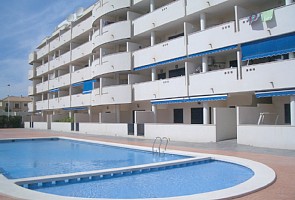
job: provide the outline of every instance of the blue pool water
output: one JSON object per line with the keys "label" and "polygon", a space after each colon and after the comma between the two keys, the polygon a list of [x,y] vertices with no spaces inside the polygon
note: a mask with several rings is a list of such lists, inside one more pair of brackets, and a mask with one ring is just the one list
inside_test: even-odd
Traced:
{"label": "blue pool water", "polygon": [[52,140],[30,140],[0,141],[0,173],[11,179],[50,175],[88,171],[131,166],[179,159],[188,158],[184,156],[165,154],[165,156],[160,156],[147,151],[143,151],[131,149],[90,143],[59,139]]}
{"label": "blue pool water", "polygon": [[119,177],[109,178],[94,181],[82,182],[73,184],[67,183],[57,186],[36,188],[35,190],[41,192],[65,196],[92,198],[107,198],[114,199],[123,198],[127,199],[142,198],[159,198],[179,196],[190,195],[224,189],[237,185],[249,179],[253,176],[253,172],[248,168],[235,164],[213,160],[203,163],[198,163],[191,166],[181,167],[137,174],[135,175],[124,175]]}

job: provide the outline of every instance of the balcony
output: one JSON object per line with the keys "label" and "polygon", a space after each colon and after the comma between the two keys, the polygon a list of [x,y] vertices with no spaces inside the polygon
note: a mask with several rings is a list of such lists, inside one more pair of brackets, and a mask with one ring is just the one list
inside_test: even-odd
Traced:
{"label": "balcony", "polygon": [[58,78],[58,83],[57,88],[70,85],[70,77],[71,77],[70,73],[63,75],[59,77]]}
{"label": "balcony", "polygon": [[33,102],[29,102],[31,103],[28,103],[28,112],[34,112],[35,111],[34,107],[34,103]]}
{"label": "balcony", "polygon": [[58,98],[53,98],[55,99],[49,99],[48,101],[49,107],[47,108],[52,109],[56,109],[58,106],[58,101],[59,103]]}
{"label": "balcony", "polygon": [[38,52],[36,52],[37,54],[37,59],[39,59],[43,57],[44,56],[49,53],[49,45],[48,44],[46,45],[40,49],[36,51]]}
{"label": "balcony", "polygon": [[101,105],[120,104],[124,104],[131,103],[132,101],[132,89],[131,85],[116,85],[118,86],[113,86],[103,87],[102,89],[102,93],[100,97],[101,99]]}
{"label": "balcony", "polygon": [[95,35],[92,39],[92,43],[94,44],[94,48],[110,42],[131,38],[131,21],[120,21],[122,22],[117,22],[106,26],[104,27],[103,28],[100,35]]}
{"label": "balcony", "polygon": [[201,73],[190,75],[189,80],[189,95],[192,96],[203,95],[220,94],[224,93],[237,92],[239,91],[239,87],[238,85],[239,83],[237,79],[237,69],[235,68],[227,68],[229,69],[225,69],[213,71],[205,73]]}
{"label": "balcony", "polygon": [[47,110],[48,108],[48,100],[43,100],[45,101],[37,101],[36,104],[36,110],[40,111],[41,110]]}
{"label": "balcony", "polygon": [[40,93],[46,91],[48,91],[49,83],[50,82],[46,81],[42,83],[36,85],[36,93]]}
{"label": "balcony", "polygon": [[207,8],[210,7],[212,7],[222,3],[227,2],[227,0],[214,0],[206,1],[202,0],[202,1],[191,0],[187,0],[187,4],[186,9],[187,15],[189,15],[202,11]]}
{"label": "balcony", "polygon": [[37,55],[35,51],[29,54],[28,62],[31,64],[37,59]]}
{"label": "balcony", "polygon": [[122,52],[124,53],[111,54],[103,57],[102,60],[102,64],[100,65],[94,62],[92,66],[92,73],[93,77],[102,75],[103,74],[112,73],[114,72],[127,71],[132,69],[131,54],[130,52]]}
{"label": "balcony", "polygon": [[156,10],[153,12],[147,14],[133,21],[134,29],[134,34],[135,36],[146,32],[155,29],[159,28],[159,27],[182,18],[185,16],[185,0],[178,0],[180,1],[173,2]]}
{"label": "balcony", "polygon": [[222,24],[217,26],[206,29],[207,30],[197,32],[189,35],[188,38],[188,53],[189,55],[202,52],[216,49],[237,44],[237,35],[235,32],[235,26],[234,22],[230,22],[228,23]]}
{"label": "balcony", "polygon": [[274,9],[274,16],[272,20],[268,22],[263,22],[260,20],[256,22],[251,25],[250,26],[248,21],[247,23],[248,17],[240,19],[239,22],[240,32],[236,33],[238,34],[238,43],[243,43],[255,40],[266,38],[271,36],[275,36],[293,32],[295,31],[295,27],[293,22],[289,19],[294,19],[295,17],[295,4],[290,5]]}
{"label": "balcony", "polygon": [[50,52],[56,49],[61,45],[60,39],[59,35],[58,37],[54,39],[54,40],[50,42]]}
{"label": "balcony", "polygon": [[100,88],[95,88],[97,89],[92,90],[91,97],[91,105],[93,106],[102,104],[101,103],[100,92]]}
{"label": "balcony", "polygon": [[267,90],[271,90],[285,88],[290,88],[294,87],[295,83],[294,75],[295,73],[295,59],[290,60],[285,60],[273,62],[254,65],[246,66],[242,68],[242,74],[243,78],[239,86],[238,91],[252,91]]}
{"label": "balcony", "polygon": [[66,96],[64,97],[59,97],[58,99],[58,103],[57,108],[61,109],[62,108],[66,108],[70,107],[70,104],[71,100],[70,102],[71,96]]}
{"label": "balcony", "polygon": [[50,64],[49,69],[51,70],[55,69],[59,67],[67,64],[70,63],[71,54],[70,50],[69,52],[65,53],[51,61],[50,60]]}
{"label": "balcony", "polygon": [[178,38],[161,43],[154,46],[143,49],[136,51],[133,53],[134,59],[134,68],[156,63],[181,57],[186,56],[186,48],[185,41],[184,37],[179,37],[181,38]]}
{"label": "balcony", "polygon": [[90,41],[88,42],[83,44],[72,50],[72,61],[74,61],[78,59],[86,56],[91,54],[92,52],[92,42]]}
{"label": "balcony", "polygon": [[75,71],[72,73],[71,82],[71,83],[75,83],[80,82],[91,79],[92,77],[91,71],[91,67],[85,67],[85,68]]}
{"label": "balcony", "polygon": [[60,39],[61,45],[67,43],[71,40],[71,30],[69,30],[65,32],[60,36]]}
{"label": "balcony", "polygon": [[49,68],[49,63],[48,62],[36,68],[36,76],[38,76],[42,75],[47,72],[48,72]]}
{"label": "balcony", "polygon": [[182,77],[178,77],[167,79],[148,82],[135,84],[133,85],[134,91],[134,100],[137,101],[156,99],[169,98],[180,97],[187,96],[187,88],[185,82],[185,78],[183,75]]}
{"label": "balcony", "polygon": [[105,15],[111,12],[125,8],[131,7],[132,3],[132,1],[130,0],[105,0],[107,1],[103,1],[103,3],[98,2],[94,7],[92,13],[92,22],[94,22],[98,19],[104,15]]}
{"label": "balcony", "polygon": [[49,87],[48,85],[49,90],[53,89],[58,87],[58,77],[50,80],[49,81]]}
{"label": "balcony", "polygon": [[28,73],[28,78],[29,80],[33,79],[35,75],[35,71],[32,69],[30,69]]}
{"label": "balcony", "polygon": [[92,18],[90,17],[80,23],[73,27],[72,32],[72,38],[74,38],[84,33],[85,32],[90,31],[88,30],[92,29]]}
{"label": "balcony", "polygon": [[91,94],[75,94],[77,95],[72,95],[71,98],[71,107],[77,107],[90,106],[91,104]]}
{"label": "balcony", "polygon": [[33,86],[29,86],[28,89],[28,95],[30,96],[34,95],[34,87]]}

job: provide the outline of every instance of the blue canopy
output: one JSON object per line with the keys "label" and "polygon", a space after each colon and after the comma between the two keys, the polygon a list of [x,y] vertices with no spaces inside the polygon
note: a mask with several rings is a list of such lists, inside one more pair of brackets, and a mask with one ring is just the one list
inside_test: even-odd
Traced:
{"label": "blue canopy", "polygon": [[242,60],[244,61],[248,60],[261,58],[268,57],[285,54],[292,52],[295,52],[295,33],[290,33],[292,34],[288,34],[269,38],[252,42],[246,43],[241,45],[242,53]]}
{"label": "blue canopy", "polygon": [[87,80],[89,81],[84,81],[83,84],[83,90],[82,94],[88,94],[92,92],[93,88],[93,83],[97,81],[95,80]]}
{"label": "blue canopy", "polygon": [[295,89],[291,90],[286,90],[274,91],[258,92],[255,93],[256,97],[259,98],[271,97],[278,96],[291,96],[295,95]]}

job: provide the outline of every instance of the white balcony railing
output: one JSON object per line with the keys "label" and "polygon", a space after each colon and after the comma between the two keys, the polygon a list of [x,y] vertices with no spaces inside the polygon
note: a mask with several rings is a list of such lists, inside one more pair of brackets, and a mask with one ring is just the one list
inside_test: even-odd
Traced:
{"label": "white balcony railing", "polygon": [[98,76],[104,74],[116,72],[125,71],[131,70],[132,65],[131,58],[131,53],[129,52],[125,52],[121,53],[111,54],[103,57],[102,59],[102,63],[100,66],[97,62],[93,62],[92,67],[92,75],[93,77]]}
{"label": "white balcony railing", "polygon": [[106,0],[108,1],[103,1],[97,2],[97,3],[94,7],[92,13],[92,21],[94,22],[102,16],[108,13],[125,8],[131,7],[132,3],[132,1],[130,0]]}
{"label": "white balcony railing", "polygon": [[34,106],[33,102],[29,102],[31,103],[28,103],[28,112],[34,112],[35,110],[34,111]]}
{"label": "white balcony railing", "polygon": [[49,90],[53,89],[58,87],[58,77],[50,80],[49,81],[49,87],[48,85]]}
{"label": "white balcony railing", "polygon": [[223,24],[206,29],[207,30],[197,32],[189,35],[188,38],[188,55],[192,54],[207,51],[237,44],[237,35],[235,32],[235,23],[233,22],[229,22],[224,24]]}
{"label": "white balcony railing", "polygon": [[28,72],[28,78],[29,80],[32,79],[35,75],[34,71],[35,72],[33,69],[30,69]]}
{"label": "white balcony railing", "polygon": [[36,85],[36,93],[40,93],[46,91],[48,91],[49,83],[50,82],[46,81],[42,83]]}
{"label": "white balcony railing", "polygon": [[55,99],[49,99],[48,101],[49,107],[47,108],[52,109],[56,109],[58,106],[58,101],[59,103],[58,98],[53,98]]}
{"label": "white balcony railing", "polygon": [[71,106],[70,103],[71,105],[70,101],[71,103],[71,96],[67,96],[63,97],[61,97],[57,98],[59,99],[57,108],[67,108]]}
{"label": "white balcony railing", "polygon": [[31,53],[30,52],[28,59],[29,63],[30,63],[34,62],[37,58],[37,55],[35,51]]}
{"label": "white balcony railing", "polygon": [[28,89],[28,95],[30,96],[34,94],[34,90],[33,86],[29,86]]}
{"label": "white balcony railing", "polygon": [[37,59],[39,59],[43,57],[44,56],[49,53],[49,45],[48,44],[46,45],[40,49],[38,49],[36,53],[37,53]]}
{"label": "white balcony railing", "polygon": [[75,94],[77,95],[72,95],[71,98],[71,107],[77,107],[90,106],[91,104],[91,94]]}
{"label": "white balcony railing", "polygon": [[61,44],[60,38],[58,35],[58,37],[54,39],[54,40],[50,42],[50,51],[52,51],[58,48]]}
{"label": "white balcony railing", "polygon": [[73,27],[72,32],[72,38],[74,38],[84,33],[85,32],[89,31],[92,27],[92,18],[90,17],[85,20],[81,22],[75,26]]}
{"label": "white balcony railing", "polygon": [[58,78],[58,83],[57,87],[61,87],[70,85],[70,77],[71,77],[70,73],[63,75],[59,77]]}
{"label": "white balcony railing", "polygon": [[103,28],[100,35],[96,35],[93,37],[92,38],[92,43],[94,44],[94,48],[107,43],[119,40],[131,38],[131,21],[120,21],[106,26],[104,27]]}
{"label": "white balcony railing", "polygon": [[161,43],[154,46],[143,49],[136,51],[133,53],[134,59],[134,68],[135,68],[159,62],[169,60],[176,58],[182,57],[186,55],[186,48],[185,41],[184,37],[179,37],[181,38],[178,38]]}
{"label": "white balcony railing", "polygon": [[74,49],[73,48],[72,55],[72,61],[74,61],[80,58],[90,55],[92,51],[92,42],[90,41],[88,42],[87,42],[81,45]]}
{"label": "white balcony railing", "polygon": [[41,110],[47,110],[48,108],[48,100],[44,100],[42,101],[37,101],[36,104],[36,110],[40,111]]}
{"label": "white balcony railing", "polygon": [[162,7],[154,11],[134,20],[133,22],[134,28],[134,34],[135,36],[140,34],[151,30],[152,29],[157,28],[164,25],[182,18],[185,16],[185,8],[186,8],[185,4],[185,0],[178,0]]}
{"label": "white balcony railing", "polygon": [[178,97],[187,96],[187,88],[185,82],[185,78],[183,75],[182,77],[178,77],[167,79],[147,82],[135,84],[133,85],[134,91],[134,99],[135,101],[148,100],[154,99],[171,98]]}
{"label": "white balcony railing", "polygon": [[91,105],[93,106],[102,104],[101,103],[100,92],[100,88],[95,88],[97,89],[93,89],[91,95]]}
{"label": "white balcony railing", "polygon": [[67,31],[62,34],[61,34],[60,38],[60,42],[63,44],[64,44],[70,41],[71,39],[71,30],[69,30]]}
{"label": "white balcony railing", "polygon": [[118,86],[113,86],[103,87],[102,89],[101,100],[101,104],[105,105],[114,104],[122,104],[131,103],[132,101],[132,89],[131,85],[116,85]]}
{"label": "white balcony railing", "polygon": [[91,67],[85,67],[85,68],[75,71],[72,73],[71,82],[71,83],[75,83],[91,79],[92,77],[91,71]]}
{"label": "white balcony railing", "polygon": [[50,60],[50,64],[49,66],[50,70],[52,70],[64,65],[68,64],[70,61],[71,57],[71,53],[70,51],[66,53],[65,53],[51,61]]}
{"label": "white balcony railing", "polygon": [[39,76],[47,72],[48,72],[49,67],[49,63],[46,63],[42,65],[37,67],[36,70],[36,76]]}
{"label": "white balcony railing", "polygon": [[216,6],[218,4],[224,3],[228,1],[229,0],[209,0],[211,1],[203,0],[197,0],[199,1],[193,0],[186,0],[187,2],[186,11],[188,16],[189,15],[190,15],[201,11],[209,7]]}

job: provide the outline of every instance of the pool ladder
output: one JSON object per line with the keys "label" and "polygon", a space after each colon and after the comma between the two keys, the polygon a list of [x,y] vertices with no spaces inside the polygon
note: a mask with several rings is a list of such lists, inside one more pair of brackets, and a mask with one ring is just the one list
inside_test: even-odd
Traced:
{"label": "pool ladder", "polygon": [[[158,154],[163,153],[166,151],[168,143],[169,143],[170,139],[171,138],[164,137],[160,138],[162,137],[156,137],[154,140],[152,148],[152,152],[155,153],[160,153]],[[162,153],[161,151],[161,147],[164,140],[166,141],[164,150],[163,151]],[[155,148],[155,144],[156,146],[158,139],[159,141],[158,148]]]}

